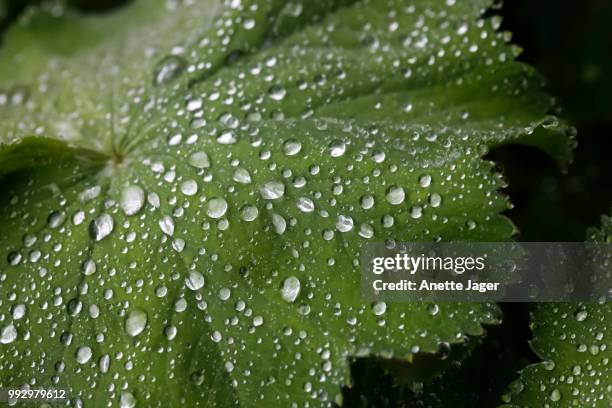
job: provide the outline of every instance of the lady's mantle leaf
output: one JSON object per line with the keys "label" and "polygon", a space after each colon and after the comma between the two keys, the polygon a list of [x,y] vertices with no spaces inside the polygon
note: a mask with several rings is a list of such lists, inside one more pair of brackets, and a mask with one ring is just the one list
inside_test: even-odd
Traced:
{"label": "lady's mantle leaf", "polygon": [[568,128],[548,115],[552,101],[540,90],[540,80],[530,68],[515,61],[496,20],[479,18],[488,1],[240,1],[217,2],[139,1],[109,16],[84,17],[33,12],[8,34],[0,59],[0,172],[4,175],[0,203],[0,286],[0,385],[67,388],[71,397],[93,407],[119,402],[124,406],[255,406],[328,405],[339,398],[341,385],[348,381],[348,358],[366,355],[401,358],[482,333],[481,323],[497,322],[497,308],[486,304],[364,304],[360,299],[360,250],[371,241],[508,240],[514,227],[500,214],[509,204],[497,191],[504,183],[481,156],[491,147],[514,140],[544,148],[562,162],[569,158]]}

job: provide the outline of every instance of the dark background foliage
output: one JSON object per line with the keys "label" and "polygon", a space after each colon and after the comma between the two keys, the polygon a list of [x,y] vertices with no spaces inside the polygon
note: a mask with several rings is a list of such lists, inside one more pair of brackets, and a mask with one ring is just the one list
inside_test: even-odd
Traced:
{"label": "dark background foliage", "polygon": [[[536,67],[548,80],[548,93],[557,97],[561,116],[577,127],[578,135],[574,163],[562,174],[550,158],[535,149],[514,146],[498,149],[490,154],[489,158],[499,163],[509,183],[507,192],[515,206],[507,214],[518,225],[520,241],[583,241],[587,227],[599,224],[599,214],[608,213],[612,199],[611,177],[612,126],[612,2],[608,0],[508,0],[502,7],[488,12],[504,16],[502,29],[513,32],[513,41],[525,49],[519,59]],[[539,359],[528,346],[529,336],[529,304],[504,304],[504,325],[487,328],[485,339],[470,339],[465,345],[448,349],[443,348],[438,355],[418,355],[412,364],[365,359],[355,361],[352,366],[354,385],[344,390],[344,405],[350,407],[494,407],[500,402],[500,396],[522,367]],[[29,4],[40,3],[35,0],[0,0],[0,35]],[[130,0],[68,0],[66,4],[86,12],[104,12],[120,6]]]}

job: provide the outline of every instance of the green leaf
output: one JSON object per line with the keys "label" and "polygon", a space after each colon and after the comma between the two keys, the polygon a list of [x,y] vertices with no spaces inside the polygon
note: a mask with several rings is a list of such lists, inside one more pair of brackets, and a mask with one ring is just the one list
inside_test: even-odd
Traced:
{"label": "green leaf", "polygon": [[[534,337],[531,343],[533,350],[542,358],[543,362],[529,366],[522,370],[521,377],[510,386],[510,391],[504,398],[510,407],[532,407],[537,406],[560,407],[608,407],[612,405],[612,370],[610,366],[612,355],[610,348],[612,305],[603,299],[598,303],[580,303],[538,304],[532,314],[532,328]],[[612,220],[604,215],[601,229],[589,231],[589,241],[612,242]],[[609,278],[611,260],[608,252],[607,258],[601,260],[601,271]]]}
{"label": "green leaf", "polygon": [[122,406],[255,406],[326,405],[341,401],[340,387],[349,381],[348,359],[363,356],[406,358],[419,351],[435,352],[441,344],[462,342],[466,335],[482,335],[482,324],[500,321],[496,305],[467,303],[369,305],[361,300],[359,252],[368,241],[510,240],[515,227],[501,214],[510,204],[498,191],[504,181],[482,157],[490,148],[513,141],[542,147],[563,164],[569,159],[571,129],[548,114],[552,103],[532,69],[513,60],[514,52],[497,29],[499,21],[479,17],[489,2],[389,1],[291,1],[173,2],[141,0],[109,15],[89,16],[31,10],[8,34],[0,58],[0,174],[4,174],[0,204],[0,331],[0,385],[67,388],[72,399],[94,406],[121,402]]}

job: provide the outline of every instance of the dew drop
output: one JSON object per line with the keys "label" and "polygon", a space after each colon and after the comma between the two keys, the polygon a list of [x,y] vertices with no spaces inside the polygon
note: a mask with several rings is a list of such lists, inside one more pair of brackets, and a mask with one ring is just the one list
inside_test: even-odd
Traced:
{"label": "dew drop", "polygon": [[298,295],[301,289],[301,284],[299,279],[295,276],[291,276],[284,280],[281,290],[281,295],[284,301],[291,303],[294,302]]}
{"label": "dew drop", "polygon": [[425,174],[419,177],[419,185],[424,188],[430,187],[432,179],[431,175],[427,174]]}
{"label": "dew drop", "polygon": [[186,106],[186,110],[190,112],[193,112],[198,110],[202,108],[203,104],[203,100],[200,98],[192,98],[187,101]]}
{"label": "dew drop", "polygon": [[290,139],[286,141],[285,141],[283,145],[284,153],[288,156],[293,156],[299,153],[302,147],[301,143],[298,140],[294,139]]}
{"label": "dew drop", "polygon": [[234,144],[238,141],[233,131],[228,129],[228,130],[223,131],[217,138],[217,142],[220,144],[225,145]]}
{"label": "dew drop", "polygon": [[200,289],[205,286],[204,285],[205,283],[205,279],[203,275],[199,272],[195,271],[191,271],[185,279],[185,283],[188,288],[194,291]]}
{"label": "dew drop", "polygon": [[374,315],[379,316],[383,315],[386,311],[387,307],[386,303],[382,301],[379,301],[372,304],[372,311]]}
{"label": "dew drop", "polygon": [[271,218],[274,229],[277,234],[281,235],[285,232],[287,224],[285,219],[281,216],[277,214],[272,214]]}
{"label": "dew drop", "polygon": [[55,211],[50,214],[48,218],[48,224],[50,228],[57,228],[62,225],[66,217],[65,212]]}
{"label": "dew drop", "polygon": [[282,182],[276,181],[271,181],[266,183],[260,187],[260,192],[263,198],[271,200],[277,199],[283,196],[285,191],[285,186]]}
{"label": "dew drop", "polygon": [[247,184],[251,183],[251,178],[250,174],[247,169],[241,168],[237,168],[234,173],[233,176],[233,180],[239,183],[243,184]]}
{"label": "dew drop", "polygon": [[27,310],[27,308],[25,304],[16,304],[12,309],[12,316],[14,320],[18,320],[22,319],[25,315]]}
{"label": "dew drop", "polygon": [[93,221],[90,225],[90,232],[95,241],[100,241],[110,235],[113,230],[114,226],[114,220],[109,214],[103,213]]}
{"label": "dew drop", "polygon": [[183,71],[187,65],[185,59],[175,55],[171,55],[164,58],[159,62],[155,68],[154,79],[154,83],[157,85],[161,85],[169,82],[173,80],[179,76]]}
{"label": "dew drop", "polygon": [[338,215],[336,224],[336,228],[341,232],[347,232],[353,229],[354,223],[353,219],[349,216],[342,215]]}
{"label": "dew drop", "polygon": [[198,185],[196,181],[194,180],[187,180],[182,183],[181,184],[181,191],[184,195],[188,196],[192,196],[196,194],[198,190]]}
{"label": "dew drop", "polygon": [[386,198],[389,203],[393,205],[398,205],[404,202],[405,196],[405,192],[403,188],[399,186],[393,186],[388,189],[386,194]]}
{"label": "dew drop", "polygon": [[270,98],[276,101],[280,101],[281,100],[285,97],[287,92],[286,91],[283,87],[276,85],[275,85],[270,88],[268,93],[269,93]]}
{"label": "dew drop", "polygon": [[315,207],[314,203],[310,198],[304,197],[299,197],[297,201],[297,206],[302,212],[309,213],[314,211]]}
{"label": "dew drop", "polygon": [[189,158],[189,164],[194,167],[199,168],[209,168],[210,166],[210,160],[208,154],[204,152],[196,152],[192,154],[191,154]]}
{"label": "dew drop", "polygon": [[88,362],[91,358],[93,353],[91,348],[87,346],[81,346],[76,350],[76,354],[75,355],[76,359],[79,364],[84,364]]}
{"label": "dew drop", "polygon": [[133,394],[127,391],[123,391],[121,394],[120,399],[120,408],[132,408],[136,407],[136,400]]}
{"label": "dew drop", "polygon": [[99,364],[100,372],[103,373],[103,374],[108,372],[110,364],[110,356],[107,354],[106,354],[99,358]]}
{"label": "dew drop", "polygon": [[433,206],[434,208],[439,207],[442,201],[442,197],[437,193],[432,193],[429,197],[429,202],[432,208]]}
{"label": "dew drop", "polygon": [[174,221],[170,216],[166,215],[159,221],[159,224],[162,231],[166,234],[172,236],[174,233],[175,226]]}
{"label": "dew drop", "polygon": [[370,209],[374,206],[375,202],[375,200],[373,196],[371,195],[363,195],[360,200],[360,204],[363,209]]}
{"label": "dew drop", "polygon": [[582,309],[580,310],[578,310],[575,314],[575,319],[579,322],[581,322],[587,319],[588,316],[588,312],[586,310]]}
{"label": "dew drop", "polygon": [[231,295],[231,290],[228,288],[223,288],[219,290],[218,295],[219,299],[223,301],[225,301],[229,299]]}
{"label": "dew drop", "polygon": [[242,219],[245,221],[249,222],[254,221],[257,217],[259,212],[257,208],[257,207],[250,205],[244,205],[240,210],[240,214]]}
{"label": "dew drop", "polygon": [[143,332],[146,327],[148,317],[145,311],[139,310],[132,310],[128,315],[125,321],[125,330],[128,335],[134,337],[138,335]]}
{"label": "dew drop", "polygon": [[141,187],[137,186],[131,186],[124,189],[122,193],[120,205],[125,214],[129,216],[133,215],[139,212],[144,205],[145,197],[145,192]]}
{"label": "dew drop", "polygon": [[9,344],[13,342],[17,337],[17,331],[14,325],[10,325],[4,326],[0,331],[0,343],[3,344]]}
{"label": "dew drop", "polygon": [[226,200],[222,198],[217,197],[209,200],[207,207],[207,215],[212,218],[217,219],[222,217],[226,212],[228,208],[228,205]]}
{"label": "dew drop", "polygon": [[343,156],[346,150],[346,145],[344,141],[340,140],[335,140],[333,141],[332,141],[329,147],[329,152],[332,157],[338,157]]}

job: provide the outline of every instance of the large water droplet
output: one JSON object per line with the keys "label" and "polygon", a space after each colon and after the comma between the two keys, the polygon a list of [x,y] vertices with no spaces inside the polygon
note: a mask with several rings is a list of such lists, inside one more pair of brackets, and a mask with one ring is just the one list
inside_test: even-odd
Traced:
{"label": "large water droplet", "polygon": [[352,217],[343,215],[338,215],[336,224],[336,228],[341,232],[347,232],[353,229],[354,223]]}
{"label": "large water droplet", "polygon": [[186,195],[188,196],[192,196],[196,194],[198,190],[198,185],[196,181],[191,179],[192,180],[187,180],[182,183],[181,184],[181,192]]}
{"label": "large water droplet", "polygon": [[424,188],[430,187],[432,179],[431,175],[427,174],[425,174],[419,177],[419,185]]}
{"label": "large water droplet", "polygon": [[399,186],[393,186],[388,189],[386,194],[386,198],[389,203],[393,205],[397,205],[402,204],[405,198],[405,192],[403,188]]}
{"label": "large water droplet", "polygon": [[271,217],[272,218],[272,222],[274,229],[277,234],[281,235],[285,232],[287,225],[286,220],[280,215],[274,213]]}
{"label": "large water droplet", "polygon": [[243,184],[247,184],[251,183],[251,178],[250,174],[247,169],[241,168],[237,168],[234,173],[233,178],[233,180],[239,183]]}
{"label": "large water droplet", "polygon": [[294,302],[299,294],[301,288],[301,284],[299,279],[295,276],[291,276],[284,280],[281,290],[281,295],[284,300],[288,302]]}
{"label": "large water droplet", "polygon": [[186,286],[190,289],[195,291],[200,289],[204,286],[205,282],[205,279],[203,275],[199,272],[195,271],[191,271],[185,279]]}
{"label": "large water droplet", "polygon": [[128,315],[125,321],[125,330],[127,334],[133,337],[138,335],[143,332],[147,324],[148,317],[145,311],[139,310],[132,310]]}
{"label": "large water droplet", "polygon": [[288,156],[293,156],[299,153],[302,147],[301,143],[297,140],[295,139],[288,139],[283,145],[284,153]]}
{"label": "large water droplet", "polygon": [[575,313],[575,317],[578,322],[579,322],[585,321],[588,316],[588,312],[582,308]]}
{"label": "large water droplet", "polygon": [[237,142],[237,139],[235,133],[231,130],[224,130],[217,138],[217,142],[220,144],[226,145],[233,144]]}
{"label": "large water droplet", "polygon": [[303,212],[309,213],[314,211],[315,207],[314,203],[310,198],[304,197],[299,197],[297,201],[297,207]]}
{"label": "large water droplet", "polygon": [[141,187],[137,186],[131,186],[124,189],[122,193],[121,200],[121,207],[126,215],[130,216],[138,213],[144,204],[145,198],[145,192]]}
{"label": "large water droplet", "polygon": [[157,85],[161,85],[169,82],[173,80],[178,77],[185,68],[187,64],[185,60],[178,56],[174,55],[170,55],[162,59],[157,65],[155,69],[154,78],[154,83]]}
{"label": "large water droplet", "polygon": [[285,191],[285,186],[282,182],[276,181],[271,181],[266,183],[260,187],[260,192],[263,198],[272,200],[277,199],[283,196]]}
{"label": "large water droplet", "polygon": [[255,206],[250,205],[246,205],[241,208],[240,212],[241,218],[245,221],[249,222],[253,221],[257,218],[259,211]]}
{"label": "large water droplet", "polygon": [[0,343],[3,344],[8,344],[13,342],[17,337],[17,331],[14,325],[10,325],[4,326],[0,331]]}
{"label": "large water droplet", "polygon": [[346,150],[346,145],[344,141],[340,140],[335,140],[330,143],[329,150],[329,152],[332,157],[338,157],[343,156]]}
{"label": "large water droplet", "polygon": [[189,158],[189,164],[194,167],[199,168],[206,168],[210,167],[210,162],[208,154],[204,152],[194,152]]}
{"label": "large water droplet", "polygon": [[93,260],[89,259],[88,258],[81,266],[81,270],[83,271],[83,275],[90,276],[88,275],[92,275],[97,272],[96,271],[96,264]]}
{"label": "large water droplet", "polygon": [[121,394],[120,401],[120,408],[132,408],[136,407],[136,400],[133,394],[127,391],[123,391]]}
{"label": "large water droplet", "polygon": [[99,241],[105,238],[110,235],[113,230],[114,226],[114,220],[109,214],[103,213],[93,221],[90,225],[90,232],[95,241]]}
{"label": "large water droplet", "polygon": [[226,212],[228,208],[228,205],[226,200],[222,198],[213,198],[209,200],[207,207],[207,215],[212,218],[217,219],[222,217]]}
{"label": "large water droplet", "polygon": [[270,88],[268,93],[269,93],[270,98],[276,101],[280,101],[281,100],[285,97],[287,92],[286,91],[283,87],[276,85],[275,85]]}
{"label": "large water droplet", "polygon": [[76,359],[79,364],[84,364],[88,362],[91,358],[93,353],[91,348],[87,346],[81,346],[76,350],[76,354],[75,355]]}
{"label": "large water droplet", "polygon": [[166,216],[162,217],[162,218],[159,222],[160,227],[165,234],[172,236],[174,233],[175,225],[173,220],[172,217],[166,215]]}

